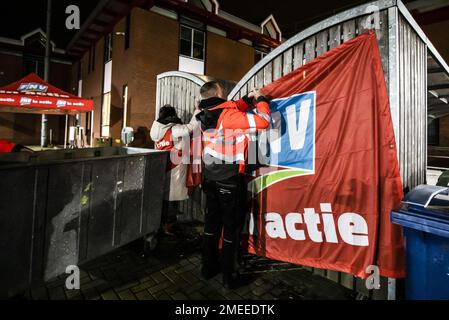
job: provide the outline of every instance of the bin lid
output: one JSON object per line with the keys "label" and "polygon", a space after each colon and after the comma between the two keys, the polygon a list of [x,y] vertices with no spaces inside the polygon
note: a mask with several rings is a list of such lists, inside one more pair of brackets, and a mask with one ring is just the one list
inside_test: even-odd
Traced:
{"label": "bin lid", "polygon": [[436,186],[424,185],[419,185],[408,193],[405,197],[401,209],[392,211],[391,216],[391,221],[404,227],[409,228],[444,237],[449,238],[449,188]]}
{"label": "bin lid", "polygon": [[428,185],[419,185],[409,192],[404,198],[403,203],[409,204],[414,206],[418,206],[426,208],[435,206],[444,208],[445,207],[449,208],[449,198],[448,191],[449,193],[449,188],[447,187]]}

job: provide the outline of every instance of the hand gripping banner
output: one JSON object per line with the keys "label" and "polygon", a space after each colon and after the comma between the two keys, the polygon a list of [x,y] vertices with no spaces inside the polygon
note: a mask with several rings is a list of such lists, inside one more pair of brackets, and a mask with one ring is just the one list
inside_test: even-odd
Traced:
{"label": "hand gripping banner", "polygon": [[367,266],[377,265],[382,276],[397,278],[405,276],[403,238],[401,229],[390,222],[390,211],[399,205],[403,195],[387,90],[375,33],[370,31],[339,46],[263,88],[264,93],[273,98],[270,106],[272,114],[272,127],[262,134],[259,142],[269,166],[259,169],[250,184],[254,196],[248,226],[250,252],[270,258],[308,266],[350,273],[363,278],[368,277]]}

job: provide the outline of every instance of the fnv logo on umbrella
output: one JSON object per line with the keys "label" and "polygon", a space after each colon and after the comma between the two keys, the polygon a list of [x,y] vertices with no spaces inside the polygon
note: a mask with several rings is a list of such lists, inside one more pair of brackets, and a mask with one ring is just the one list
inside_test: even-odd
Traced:
{"label": "fnv logo on umbrella", "polygon": [[22,83],[17,90],[23,92],[47,92],[48,88],[48,86],[37,83]]}
{"label": "fnv logo on umbrella", "polygon": [[32,99],[31,98],[23,97],[20,100],[20,105],[30,105],[32,103]]}
{"label": "fnv logo on umbrella", "polygon": [[275,183],[291,178],[315,173],[315,142],[316,120],[316,91],[311,91],[283,98],[273,99],[270,104],[270,108],[272,121],[270,129],[262,133],[259,138],[259,147],[265,158],[263,161],[269,166],[260,170],[261,175],[252,181],[250,186],[255,194]]}

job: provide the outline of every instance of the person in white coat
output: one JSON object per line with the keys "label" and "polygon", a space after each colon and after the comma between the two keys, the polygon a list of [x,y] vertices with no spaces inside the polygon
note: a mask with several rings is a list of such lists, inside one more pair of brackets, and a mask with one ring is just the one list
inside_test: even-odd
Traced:
{"label": "person in white coat", "polygon": [[[172,105],[165,105],[160,109],[158,119],[153,122],[150,132],[151,139],[155,142],[155,148],[159,150],[164,150],[178,153],[181,159],[182,148],[183,144],[188,141],[190,135],[198,124],[195,116],[199,111],[197,110],[188,124],[183,124],[181,120],[177,115],[176,110]],[[164,187],[164,208],[161,223],[166,234],[173,234],[171,229],[176,221],[178,202],[188,199],[188,189],[186,185],[187,174],[188,168],[188,164],[179,162],[175,163],[169,160],[167,170],[166,183]]]}

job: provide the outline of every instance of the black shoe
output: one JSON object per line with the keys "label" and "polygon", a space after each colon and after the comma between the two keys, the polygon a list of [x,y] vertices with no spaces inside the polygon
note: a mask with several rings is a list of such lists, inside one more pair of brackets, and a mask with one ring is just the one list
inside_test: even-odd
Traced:
{"label": "black shoe", "polygon": [[242,286],[249,284],[249,277],[248,279],[237,272],[233,272],[235,273],[224,273],[223,276],[223,287],[228,290],[231,290],[236,289]]}
{"label": "black shoe", "polygon": [[203,266],[201,270],[201,274],[202,276],[205,280],[209,280],[211,279],[220,273],[220,269],[219,267],[207,268],[206,268]]}

